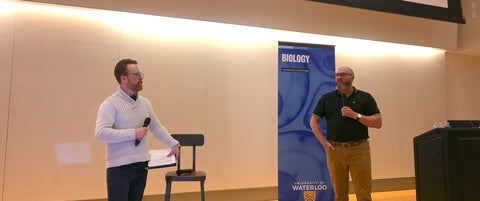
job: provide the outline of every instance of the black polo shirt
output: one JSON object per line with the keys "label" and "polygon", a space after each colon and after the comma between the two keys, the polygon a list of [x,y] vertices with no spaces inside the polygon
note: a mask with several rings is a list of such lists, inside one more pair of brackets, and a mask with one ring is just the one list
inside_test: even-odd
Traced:
{"label": "black polo shirt", "polygon": [[368,131],[368,127],[354,119],[347,117],[343,117],[341,114],[341,109],[344,104],[360,114],[368,116],[375,114],[380,113],[376,102],[371,94],[354,88],[354,93],[343,101],[340,92],[336,90],[323,95],[318,102],[313,113],[321,118],[325,117],[327,124],[327,139],[336,142],[341,142],[356,141],[369,138]]}

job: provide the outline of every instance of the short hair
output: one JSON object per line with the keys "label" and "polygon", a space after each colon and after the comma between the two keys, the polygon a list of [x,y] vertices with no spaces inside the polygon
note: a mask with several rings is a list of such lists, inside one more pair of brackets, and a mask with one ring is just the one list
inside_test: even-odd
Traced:
{"label": "short hair", "polygon": [[130,64],[138,64],[137,61],[130,59],[121,59],[116,65],[114,71],[114,75],[118,83],[121,84],[121,82],[120,77],[123,75],[127,75],[128,73],[128,71],[127,66]]}

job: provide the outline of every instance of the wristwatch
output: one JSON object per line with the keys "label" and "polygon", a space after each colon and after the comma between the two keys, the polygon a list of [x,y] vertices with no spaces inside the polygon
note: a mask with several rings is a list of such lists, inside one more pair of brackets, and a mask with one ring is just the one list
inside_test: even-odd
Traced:
{"label": "wristwatch", "polygon": [[356,119],[357,121],[361,119],[362,117],[363,116],[359,113],[357,113],[357,118]]}

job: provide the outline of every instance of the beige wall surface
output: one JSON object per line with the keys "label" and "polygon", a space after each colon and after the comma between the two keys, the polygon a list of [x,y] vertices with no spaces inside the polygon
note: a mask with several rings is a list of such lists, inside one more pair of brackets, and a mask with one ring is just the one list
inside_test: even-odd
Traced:
{"label": "beige wall surface", "polygon": [[370,129],[372,157],[373,178],[385,178],[408,177],[414,176],[413,145],[413,137],[430,130],[435,121],[444,121],[446,117],[446,109],[447,105],[445,88],[446,74],[444,55],[441,51],[431,55],[409,55],[379,52],[372,54],[365,54],[361,52],[351,52],[348,46],[336,46],[337,66],[350,65],[356,69],[354,85],[371,93],[376,99],[383,118],[383,127],[379,129]]}
{"label": "beige wall surface", "polygon": [[207,127],[206,131],[211,140],[207,144],[207,164],[208,174],[213,171],[213,175],[208,177],[209,186],[218,189],[252,188],[253,187],[276,186],[277,176],[277,91],[277,41],[268,40],[257,43],[244,41],[223,41],[214,39],[210,41],[208,50],[209,58],[207,89]]}
{"label": "beige wall surface", "polygon": [[[92,18],[81,18],[79,13],[69,13],[53,12],[55,10],[30,8],[26,8],[16,10],[15,19],[13,61],[11,100],[9,118],[9,135],[6,158],[3,200],[63,200],[89,196],[89,194],[78,189],[104,189],[104,182],[91,182],[97,177],[102,177],[104,154],[94,154],[104,152],[104,148],[94,141],[93,131],[96,113],[101,97],[105,97],[115,88],[112,76],[112,69],[104,66],[112,66],[112,62],[118,59],[119,40],[119,29],[105,24]],[[60,161],[59,154],[73,161]]]}
{"label": "beige wall surface", "polygon": [[[8,138],[8,126],[9,118],[8,120],[10,99],[11,85],[11,81],[12,63],[14,30],[14,10],[9,9],[5,8],[0,8],[0,61],[2,61],[0,68],[1,73],[0,74],[0,182],[0,189],[3,189],[4,185],[5,157],[6,149]],[[4,196],[3,195],[3,191],[0,191],[0,197]]]}
{"label": "beige wall surface", "polygon": [[189,0],[144,0],[140,2],[127,0],[107,0],[85,1],[59,0],[29,0],[36,2],[41,2],[111,10],[132,12],[163,16],[183,18],[252,26],[319,34],[358,38],[382,41],[442,48],[453,50],[457,48],[457,24],[453,23],[380,12],[302,0],[242,0],[234,1],[212,0],[193,1]]}
{"label": "beige wall surface", "polygon": [[448,68],[447,71],[449,76],[447,81],[448,85],[448,115],[450,119],[480,119],[480,110],[479,106],[480,100],[480,94],[478,93],[480,69],[479,67],[480,61],[480,57],[471,56],[448,53],[446,59]]}
{"label": "beige wall surface", "polygon": [[478,37],[480,34],[480,18],[479,13],[480,1],[476,0],[461,0],[463,12],[466,22],[466,24],[459,25],[458,32],[458,37],[459,41],[458,42],[459,52],[473,55],[480,56],[480,37]]}
{"label": "beige wall surface", "polygon": [[[275,35],[250,35],[247,30],[238,37],[236,29],[219,33],[202,31],[200,27],[181,31],[182,26],[168,25],[163,22],[149,22],[150,29],[145,30],[135,26],[145,21],[117,20],[104,16],[101,11],[64,8],[38,7],[33,6],[0,13],[0,47],[2,61],[7,61],[1,70],[11,73],[2,74],[1,111],[10,111],[7,116],[0,116],[1,139],[8,137],[1,154],[5,155],[3,175],[3,200],[80,200],[106,197],[105,168],[104,160],[105,145],[94,139],[94,125],[99,104],[118,87],[113,76],[113,66],[121,58],[130,57],[139,61],[142,69],[146,74],[142,94],[150,99],[159,118],[171,133],[205,133],[206,144],[199,152],[198,168],[208,171],[206,190],[215,190],[273,186],[277,186],[277,41],[285,39]],[[408,54],[378,48],[370,53],[371,47],[356,49],[349,44],[337,44],[336,49],[336,64],[353,66],[356,74],[355,86],[375,95],[383,116],[384,126],[381,130],[371,129],[374,178],[414,177],[412,137],[431,129],[433,122],[446,120],[452,104],[462,104],[463,100],[446,99],[451,92],[449,71],[454,67],[460,76],[464,76],[469,69],[456,68],[456,64],[474,67],[475,58],[452,57],[446,62],[442,50],[430,55],[414,53]],[[169,168],[150,171],[146,194],[164,194],[164,174]],[[173,192],[197,191],[197,184],[177,184]],[[162,144],[150,138],[151,148],[162,148]],[[458,116],[466,115],[459,111]],[[474,80],[467,83],[474,85]]]}

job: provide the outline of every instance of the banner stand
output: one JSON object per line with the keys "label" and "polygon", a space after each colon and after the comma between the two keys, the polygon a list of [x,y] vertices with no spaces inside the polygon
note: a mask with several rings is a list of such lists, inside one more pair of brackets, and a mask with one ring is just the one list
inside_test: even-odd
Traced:
{"label": "banner stand", "polygon": [[334,46],[279,42],[278,55],[278,163],[278,201],[334,201],[334,195],[326,162],[325,151],[310,129],[309,121],[317,102],[323,94],[335,89],[335,51]]}

